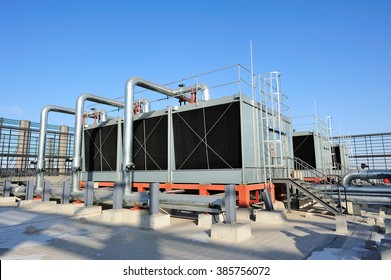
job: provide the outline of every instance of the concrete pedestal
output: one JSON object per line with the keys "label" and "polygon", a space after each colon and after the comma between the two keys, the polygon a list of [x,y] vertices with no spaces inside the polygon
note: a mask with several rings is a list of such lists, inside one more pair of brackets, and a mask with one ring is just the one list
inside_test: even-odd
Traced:
{"label": "concrete pedestal", "polygon": [[139,225],[143,228],[151,229],[155,230],[163,228],[168,226],[171,224],[170,221],[170,215],[164,214],[156,214],[154,215],[141,215],[141,225]]}
{"label": "concrete pedestal", "polygon": [[238,207],[236,211],[237,219],[239,221],[250,221],[252,216],[253,216],[253,209],[251,208],[244,208]]}
{"label": "concrete pedestal", "polygon": [[102,222],[113,224],[129,225],[140,226],[141,224],[141,216],[149,215],[147,210],[140,210],[118,209],[110,209],[108,210],[104,210],[102,213]]}
{"label": "concrete pedestal", "polygon": [[239,242],[248,239],[252,236],[251,233],[251,228],[250,224],[241,223],[233,224],[216,223],[212,225],[211,230],[211,238],[219,240],[234,242]]}
{"label": "concrete pedestal", "polygon": [[278,224],[282,224],[286,222],[287,220],[286,214],[285,210],[265,211],[267,210],[258,210],[254,211],[255,221],[255,222],[260,223]]}
{"label": "concrete pedestal", "polygon": [[124,224],[128,223],[130,211],[129,209],[111,209],[107,210],[104,210],[102,213],[102,221],[104,222],[116,224]]}
{"label": "concrete pedestal", "polygon": [[[361,216],[361,205],[356,203],[354,203],[350,201],[349,201],[345,204],[347,204],[347,213],[351,215],[357,216]],[[345,203],[343,201],[342,205],[344,206]]]}
{"label": "concrete pedestal", "polygon": [[223,216],[221,215],[214,215],[202,213],[201,213],[199,214],[198,215],[198,221],[197,225],[200,227],[211,228],[212,224],[218,223],[223,221]]}
{"label": "concrete pedestal", "polygon": [[18,202],[18,207],[21,208],[26,209],[30,209],[33,211],[43,212],[48,213],[53,213],[56,206],[56,202],[54,201],[43,202],[40,200],[21,200],[19,201]]}
{"label": "concrete pedestal", "polygon": [[0,197],[0,207],[9,206],[17,206],[18,204],[15,197]]}
{"label": "concrete pedestal", "polygon": [[341,234],[345,234],[348,233],[347,224],[347,217],[344,215],[337,215],[335,216],[336,228],[336,232]]}
{"label": "concrete pedestal", "polygon": [[73,216],[85,217],[86,216],[92,216],[101,215],[102,213],[102,206],[90,206],[86,207],[83,205],[75,205],[74,211],[74,215]]}
{"label": "concrete pedestal", "polygon": [[285,209],[285,204],[281,201],[275,201],[274,203],[273,201],[273,206],[275,210],[285,210],[286,208]]}

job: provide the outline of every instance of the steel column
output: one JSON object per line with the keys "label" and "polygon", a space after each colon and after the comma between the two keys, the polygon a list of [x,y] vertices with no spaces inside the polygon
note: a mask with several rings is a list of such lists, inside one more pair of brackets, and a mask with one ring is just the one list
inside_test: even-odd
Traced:
{"label": "steel column", "polygon": [[236,207],[236,196],[235,185],[231,184],[225,186],[225,198],[226,218],[226,224],[234,224],[237,222]]}
{"label": "steel column", "polygon": [[92,181],[87,181],[87,182],[85,186],[85,193],[84,206],[89,207],[87,206],[92,206],[94,201],[94,182]]}
{"label": "steel column", "polygon": [[62,189],[61,200],[61,204],[69,204],[70,199],[71,183],[69,180],[65,180],[67,181],[62,182]]}
{"label": "steel column", "polygon": [[51,185],[49,181],[44,181],[42,193],[42,202],[47,202],[51,199],[50,198]]}
{"label": "steel column", "polygon": [[118,181],[114,183],[113,203],[113,209],[122,209],[123,207],[123,200],[124,190],[124,186],[123,182],[118,182]]}
{"label": "steel column", "polygon": [[159,183],[151,183],[150,186],[150,190],[149,207],[149,211],[150,215],[155,215],[159,214]]}
{"label": "steel column", "polygon": [[26,195],[25,200],[32,200],[34,196],[34,182],[32,181],[27,181],[26,191]]}

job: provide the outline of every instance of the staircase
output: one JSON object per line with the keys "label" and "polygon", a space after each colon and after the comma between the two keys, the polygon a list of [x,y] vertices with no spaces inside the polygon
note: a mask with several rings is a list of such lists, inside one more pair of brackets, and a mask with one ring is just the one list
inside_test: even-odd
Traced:
{"label": "staircase", "polygon": [[[316,188],[312,185],[300,179],[296,178],[273,178],[273,183],[279,183],[284,184],[288,187],[289,186],[293,186],[299,190],[308,197],[312,199],[322,205],[326,209],[334,215],[338,215],[342,214],[341,209],[337,208],[337,206],[332,196],[328,195],[325,188],[324,191],[320,189]],[[294,162],[295,170],[304,170],[311,173],[318,178],[322,178],[326,184],[332,185],[332,183],[328,180],[326,175],[316,169],[300,159],[288,157],[288,159]],[[341,201],[340,198],[338,204],[341,205]]]}

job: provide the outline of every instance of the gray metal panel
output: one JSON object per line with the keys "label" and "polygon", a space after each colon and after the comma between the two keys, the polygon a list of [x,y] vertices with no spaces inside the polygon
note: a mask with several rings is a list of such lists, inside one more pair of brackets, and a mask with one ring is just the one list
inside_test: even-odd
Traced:
{"label": "gray metal panel", "polygon": [[242,180],[242,169],[213,170],[207,170],[201,169],[203,170],[181,170],[173,171],[173,183],[192,183],[207,184],[211,183],[218,184],[239,184],[243,183]]}
{"label": "gray metal panel", "polygon": [[119,171],[103,171],[101,172],[95,171],[93,172],[82,172],[81,180],[84,181],[106,182],[120,181],[121,179],[121,172]]}
{"label": "gray metal panel", "polygon": [[159,182],[167,182],[167,172],[166,170],[156,171],[142,171],[138,170],[133,172],[134,176],[133,179],[134,182],[144,182],[148,183]]}
{"label": "gray metal panel", "polygon": [[243,150],[245,162],[243,164],[244,167],[252,167],[257,166],[255,153],[259,153],[259,148],[254,142],[255,138],[254,129],[254,122],[253,107],[244,102],[243,101],[242,112],[242,122],[241,124],[243,128],[243,138],[242,140],[244,151]]}

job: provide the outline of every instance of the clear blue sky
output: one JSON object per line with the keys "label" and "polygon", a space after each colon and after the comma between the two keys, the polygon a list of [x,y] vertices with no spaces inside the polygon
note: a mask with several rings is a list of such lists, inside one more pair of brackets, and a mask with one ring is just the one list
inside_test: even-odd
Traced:
{"label": "clear blue sky", "polygon": [[[284,93],[290,98],[290,116],[315,114],[314,101],[319,116],[332,116],[335,133],[352,134],[384,132],[391,131],[390,115],[391,93],[391,1],[384,0],[352,1],[219,1],[139,1],[123,0],[119,1],[45,0],[24,1],[16,0],[0,0],[0,116],[15,119],[27,119],[38,122],[41,109],[50,104],[73,107],[80,93],[88,92],[115,98],[123,95],[125,82],[131,76],[138,76],[162,84],[199,73],[234,64],[241,64],[250,68],[249,41],[253,43],[253,58],[255,74],[279,70],[283,76]],[[53,115],[49,123],[59,124],[66,121],[63,116]]]}

